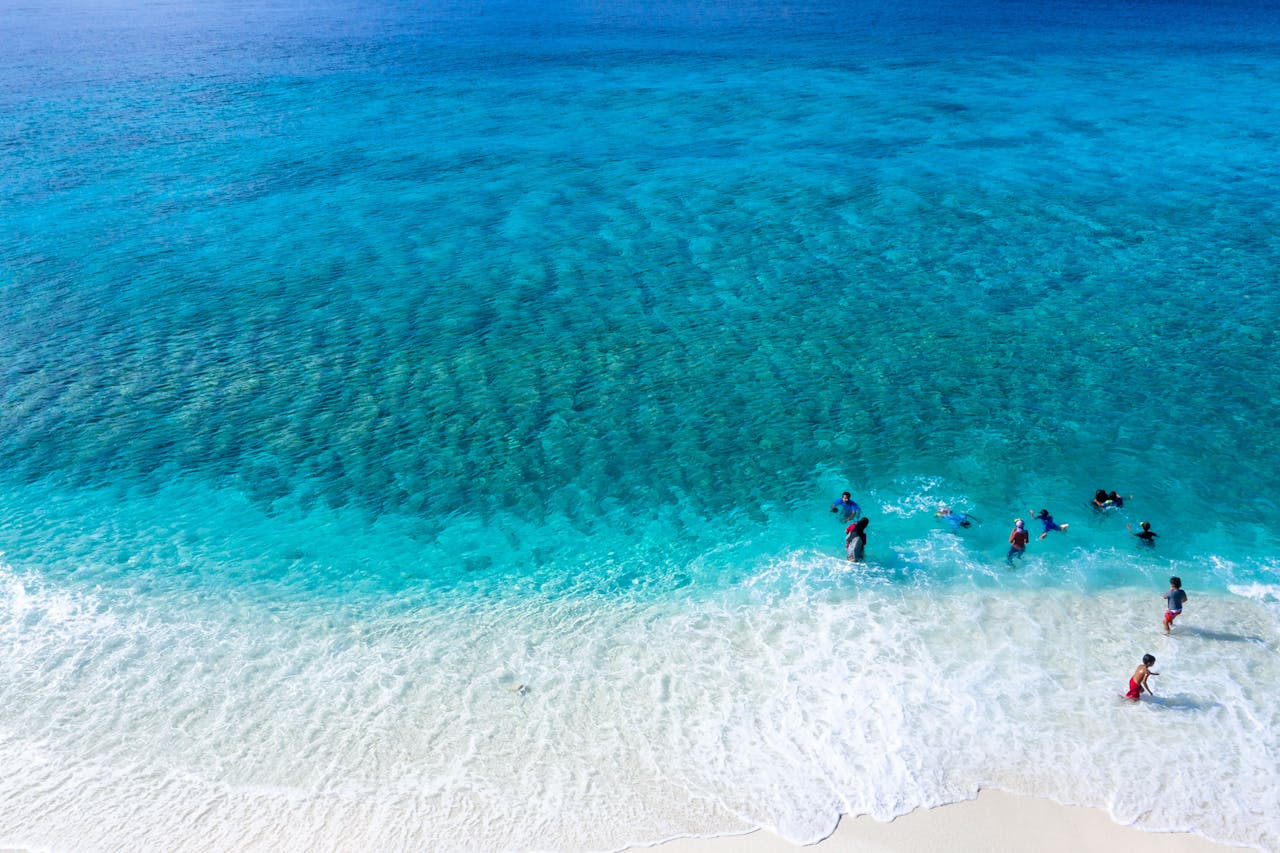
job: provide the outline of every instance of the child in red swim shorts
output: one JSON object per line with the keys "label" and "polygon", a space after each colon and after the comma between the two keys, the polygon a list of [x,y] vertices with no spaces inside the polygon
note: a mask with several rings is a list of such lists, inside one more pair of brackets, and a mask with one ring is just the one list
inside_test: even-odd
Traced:
{"label": "child in red swim shorts", "polygon": [[1154,695],[1147,682],[1150,675],[1159,675],[1149,668],[1157,661],[1151,654],[1144,654],[1142,662],[1136,669],[1129,682],[1129,689],[1124,698],[1136,701],[1140,698],[1144,689],[1149,695]]}

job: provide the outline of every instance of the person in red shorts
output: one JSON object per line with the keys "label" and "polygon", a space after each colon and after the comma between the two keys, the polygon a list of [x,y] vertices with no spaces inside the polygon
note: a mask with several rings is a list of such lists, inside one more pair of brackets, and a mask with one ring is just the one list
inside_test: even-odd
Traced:
{"label": "person in red shorts", "polygon": [[1175,576],[1170,578],[1170,590],[1163,595],[1167,603],[1167,607],[1164,617],[1164,632],[1169,633],[1174,619],[1182,613],[1182,606],[1188,597],[1187,593],[1181,589],[1181,581],[1180,577]]}
{"label": "person in red shorts", "polygon": [[1157,660],[1150,654],[1144,654],[1142,662],[1136,669],[1129,682],[1129,689],[1124,698],[1136,701],[1140,698],[1144,689],[1149,695],[1154,695],[1147,682],[1149,676],[1159,674],[1149,669]]}

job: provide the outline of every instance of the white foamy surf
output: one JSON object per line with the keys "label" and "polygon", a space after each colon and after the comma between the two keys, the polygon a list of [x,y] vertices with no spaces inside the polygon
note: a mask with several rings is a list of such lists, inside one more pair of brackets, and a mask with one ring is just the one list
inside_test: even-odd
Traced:
{"label": "white foamy surf", "polygon": [[[1136,588],[1095,595],[1060,590],[903,588],[831,559],[799,555],[762,568],[753,581],[712,597],[645,601],[605,598],[481,597],[403,613],[286,612],[255,600],[166,600],[146,595],[108,606],[89,592],[52,588],[37,574],[5,568],[0,576],[0,629],[6,702],[0,718],[0,843],[34,848],[118,850],[517,849],[605,850],[677,836],[769,828],[798,843],[818,840],[847,812],[887,819],[915,808],[968,798],[981,786],[1105,808],[1119,821],[1153,829],[1192,830],[1213,839],[1274,849],[1280,841],[1280,779],[1276,774],[1280,626],[1264,595],[1196,595],[1170,638],[1159,633],[1159,596]],[[1157,656],[1156,699],[1133,705],[1118,699],[1133,665],[1145,651]]]}

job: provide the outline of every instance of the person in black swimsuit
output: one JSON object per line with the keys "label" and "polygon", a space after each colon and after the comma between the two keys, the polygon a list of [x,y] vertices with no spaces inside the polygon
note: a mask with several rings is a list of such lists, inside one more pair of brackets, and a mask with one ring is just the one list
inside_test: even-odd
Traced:
{"label": "person in black swimsuit", "polygon": [[1140,532],[1133,532],[1131,525],[1125,525],[1130,534],[1138,538],[1142,544],[1149,546],[1154,546],[1154,539],[1158,537],[1158,534],[1151,530],[1151,526],[1149,522],[1141,521],[1139,525],[1141,529]]}

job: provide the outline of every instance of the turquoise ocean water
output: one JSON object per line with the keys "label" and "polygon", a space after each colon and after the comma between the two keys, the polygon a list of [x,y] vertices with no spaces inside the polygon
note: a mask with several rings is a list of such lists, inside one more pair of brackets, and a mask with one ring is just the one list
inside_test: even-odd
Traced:
{"label": "turquoise ocean water", "polygon": [[[1280,558],[1280,375],[1275,326],[1280,317],[1280,7],[1273,3],[775,3],[269,2],[4,2],[0,18],[0,845],[63,850],[597,850],[766,827],[800,843],[822,838],[842,814],[896,815],[996,788],[1108,809],[1117,821],[1280,849]],[[1042,505],[1069,524],[1009,572],[1002,563],[1012,519]],[[825,509],[847,487],[871,518],[867,564],[843,561],[842,526]],[[1143,652],[1157,655],[1156,700],[1133,707],[1116,698]],[[1170,638],[1158,626],[1169,575],[1180,574],[1192,598]],[[1087,502],[1099,486],[1133,495],[1122,512],[1094,515]],[[956,536],[932,517],[943,502],[982,519]],[[1142,519],[1161,535],[1145,552],[1124,532]]]}

